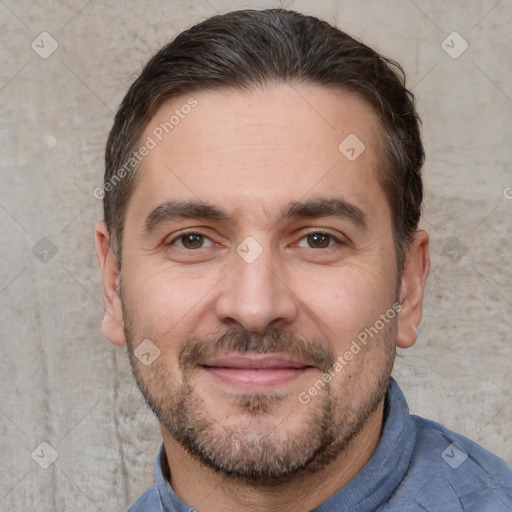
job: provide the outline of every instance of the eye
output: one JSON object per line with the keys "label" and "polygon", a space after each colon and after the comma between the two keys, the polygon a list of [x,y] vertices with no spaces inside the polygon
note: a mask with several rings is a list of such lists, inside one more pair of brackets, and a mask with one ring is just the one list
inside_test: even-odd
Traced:
{"label": "eye", "polygon": [[322,232],[311,232],[305,236],[300,240],[298,245],[304,247],[304,246],[301,242],[305,240],[308,248],[321,249],[328,248],[341,242],[338,239],[332,235],[328,233]]}
{"label": "eye", "polygon": [[169,245],[176,245],[183,249],[190,249],[188,250],[198,249],[213,245],[213,242],[206,236],[200,233],[194,232],[188,232],[181,234],[170,242],[169,241]]}

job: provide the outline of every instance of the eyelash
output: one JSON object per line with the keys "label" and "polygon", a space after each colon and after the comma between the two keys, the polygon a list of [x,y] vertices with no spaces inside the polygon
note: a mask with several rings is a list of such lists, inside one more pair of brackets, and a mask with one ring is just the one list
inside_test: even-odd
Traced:
{"label": "eyelash", "polygon": [[[321,235],[330,237],[330,240],[335,242],[335,245],[330,245],[324,248],[320,248],[308,247],[308,249],[316,250],[321,249],[325,250],[332,249],[337,245],[346,245],[346,243],[341,240],[337,237],[330,233],[325,231],[313,230],[306,233],[300,238],[299,242],[311,235]],[[192,235],[197,235],[205,238],[209,240],[214,244],[216,244],[208,236],[198,231],[192,230],[183,232],[176,236],[169,242],[164,245],[173,246],[175,242],[187,236]],[[188,251],[194,251],[199,249],[188,249],[184,247],[179,248]],[[203,250],[203,247],[198,248]]]}
{"label": "eyelash", "polygon": [[[165,244],[171,246],[175,244],[175,242],[187,236],[192,235],[197,235],[208,239],[211,240],[208,236],[198,231],[192,230],[188,231],[186,231],[181,233],[175,237],[169,242]],[[192,251],[194,249],[180,248],[188,251]]]}
{"label": "eyelash", "polygon": [[307,249],[314,250],[331,251],[336,249],[345,244],[339,238],[330,233],[325,231],[314,230],[303,234],[299,241],[300,242],[305,239],[312,235],[320,235],[325,237],[329,237],[329,244],[333,244],[326,247],[302,247]]}

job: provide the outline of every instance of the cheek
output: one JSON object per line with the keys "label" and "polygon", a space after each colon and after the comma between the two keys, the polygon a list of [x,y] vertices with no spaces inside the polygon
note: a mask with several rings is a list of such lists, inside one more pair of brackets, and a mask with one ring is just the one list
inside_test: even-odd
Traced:
{"label": "cheek", "polygon": [[323,335],[332,340],[333,348],[337,352],[345,348],[366,328],[373,326],[379,319],[381,314],[385,314],[392,306],[394,299],[394,284],[388,279],[382,279],[386,274],[379,268],[366,269],[351,267],[347,267],[331,272],[320,279],[307,279],[302,281],[302,289],[300,296],[318,319],[316,323],[322,331]]}
{"label": "cheek", "polygon": [[162,341],[167,338],[175,339],[181,336],[187,337],[196,328],[191,323],[197,314],[208,302],[208,292],[213,289],[218,277],[201,274],[178,275],[170,270],[153,271],[143,263],[126,269],[126,275],[122,281],[128,285],[123,287],[123,297],[129,310],[135,331],[147,337],[152,336]]}

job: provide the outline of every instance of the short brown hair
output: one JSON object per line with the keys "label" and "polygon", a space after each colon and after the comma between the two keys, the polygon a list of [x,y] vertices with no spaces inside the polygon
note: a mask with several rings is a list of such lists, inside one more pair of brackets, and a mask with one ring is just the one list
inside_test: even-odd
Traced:
{"label": "short brown hair", "polygon": [[[421,121],[415,109],[413,94],[405,88],[405,73],[399,64],[381,56],[377,52],[335,27],[317,18],[282,9],[236,11],[210,18],[181,33],[152,57],[129,89],[118,110],[106,145],[103,205],[105,220],[110,233],[114,251],[120,262],[123,229],[126,206],[133,189],[138,165],[132,164],[131,172],[126,172],[126,164],[135,150],[149,121],[164,102],[177,95],[221,88],[243,90],[275,82],[312,84],[349,91],[366,100],[378,114],[385,136],[385,141],[379,178],[391,208],[398,269],[402,269],[406,254],[420,218],[423,189],[421,176],[424,154],[420,133]],[[114,180],[123,167],[122,179]]]}

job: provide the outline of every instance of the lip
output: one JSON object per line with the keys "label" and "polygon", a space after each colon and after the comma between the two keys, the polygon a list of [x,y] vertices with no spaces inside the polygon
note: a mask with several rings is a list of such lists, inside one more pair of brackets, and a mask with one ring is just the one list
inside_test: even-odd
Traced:
{"label": "lip", "polygon": [[215,357],[200,365],[200,369],[212,377],[222,382],[244,388],[265,387],[282,385],[297,379],[309,370],[314,369],[312,365],[288,356],[272,354],[253,354],[249,355],[236,355]]}

